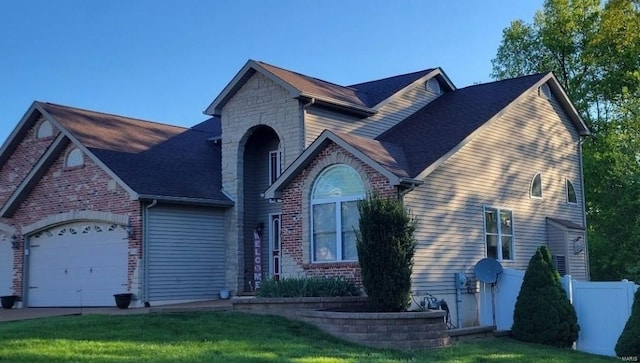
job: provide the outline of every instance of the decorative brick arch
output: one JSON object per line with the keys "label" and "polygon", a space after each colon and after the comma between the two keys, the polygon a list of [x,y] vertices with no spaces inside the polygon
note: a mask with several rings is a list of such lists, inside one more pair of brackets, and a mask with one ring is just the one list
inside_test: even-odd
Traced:
{"label": "decorative brick arch", "polygon": [[27,235],[35,233],[41,230],[75,221],[97,221],[116,224],[125,226],[129,224],[129,215],[116,214],[108,212],[94,211],[71,211],[69,212],[50,215],[34,223],[27,225],[22,228],[22,234]]}

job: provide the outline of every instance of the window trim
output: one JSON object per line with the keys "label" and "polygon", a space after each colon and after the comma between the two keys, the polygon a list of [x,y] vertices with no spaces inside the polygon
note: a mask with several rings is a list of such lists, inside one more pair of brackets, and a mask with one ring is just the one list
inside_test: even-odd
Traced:
{"label": "window trim", "polygon": [[440,88],[440,84],[438,81],[434,76],[433,78],[431,78],[425,82],[425,89],[438,95],[442,93],[441,86]]}
{"label": "window trim", "polygon": [[[342,204],[345,202],[352,202],[362,200],[365,196],[365,185],[361,175],[351,166],[347,164],[333,164],[324,169],[320,173],[315,179],[312,185],[309,201],[310,217],[310,254],[309,259],[312,264],[333,263],[342,263],[357,262],[357,254],[355,259],[343,259],[342,253],[343,247],[342,234],[343,230],[342,225]],[[314,205],[333,204],[334,204],[335,216],[335,233],[336,237],[335,246],[335,259],[331,260],[317,260],[315,250],[316,247],[314,221]],[[360,179],[362,194],[358,195],[352,195],[336,197],[314,199],[315,190],[321,178],[331,170],[338,167],[345,167],[351,169]]]}
{"label": "window trim", "polygon": [[[268,152],[268,170],[269,168],[268,177],[268,186],[272,185],[278,178],[282,173],[282,150],[273,150]],[[275,167],[277,171],[275,176],[273,173],[274,167],[272,164],[274,154],[276,157],[276,163]]]}
{"label": "window trim", "polygon": [[[544,195],[543,189],[543,185],[542,174],[539,172],[535,174],[531,180],[530,184],[529,193],[529,197],[532,199],[543,199]],[[534,184],[536,180],[539,176],[540,186],[540,196],[534,195]]]}
{"label": "window trim", "polygon": [[[572,205],[577,205],[578,203],[578,198],[577,193],[575,187],[573,183],[569,178],[565,178],[565,191],[566,203]],[[575,201],[570,201],[569,189],[570,186],[572,190],[573,188],[573,193],[575,197]]]}
{"label": "window trim", "polygon": [[[85,164],[85,160],[84,153],[78,148],[72,148],[65,156],[64,163],[64,167],[68,169],[75,168],[83,167]],[[76,154],[79,155],[79,160],[80,160],[79,164],[71,165],[70,164],[70,159],[74,153],[78,153]]]}
{"label": "window trim", "polygon": [[[488,257],[487,235],[497,235],[496,260],[501,261],[516,262],[515,240],[516,230],[514,220],[515,220],[514,215],[515,214],[513,209],[499,207],[487,205],[483,206],[483,241],[485,252],[485,257]],[[488,233],[486,228],[487,224],[486,219],[486,215],[487,209],[492,209],[496,210],[499,218],[501,212],[506,211],[511,212],[511,234],[503,234],[501,230],[501,223],[497,223],[497,233]],[[502,251],[502,236],[511,236],[511,258],[507,259],[503,258]]]}
{"label": "window trim", "polygon": [[548,100],[552,99],[551,98],[551,91],[547,83],[543,83],[538,89],[538,95]]}
{"label": "window trim", "polygon": [[[39,140],[51,138],[54,136],[53,127],[53,126],[49,120],[43,119],[39,124],[36,130],[36,139],[40,139]],[[47,135],[41,135],[41,130],[42,132],[43,127],[47,126],[48,125]]]}

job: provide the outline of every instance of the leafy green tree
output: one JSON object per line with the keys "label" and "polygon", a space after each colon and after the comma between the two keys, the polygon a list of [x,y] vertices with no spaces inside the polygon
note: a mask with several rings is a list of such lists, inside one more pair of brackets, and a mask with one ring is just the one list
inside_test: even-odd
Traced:
{"label": "leafy green tree", "polygon": [[562,347],[569,347],[577,340],[579,328],[577,321],[577,316],[560,283],[560,278],[552,263],[551,257],[546,247],[541,246],[530,260],[515,306],[512,333],[515,338],[522,341]]}
{"label": "leafy green tree", "polygon": [[356,233],[358,256],[364,289],[368,296],[368,303],[370,308],[375,311],[402,311],[406,309],[410,301],[411,277],[416,241],[414,237],[415,222],[398,199],[383,199],[376,194],[372,194],[358,202],[358,209],[360,214],[359,229]]}
{"label": "leafy green tree", "polygon": [[640,357],[640,289],[638,289],[634,296],[634,301],[631,314],[616,344],[615,349],[617,356],[622,357]]}
{"label": "leafy green tree", "polygon": [[640,0],[546,0],[542,10],[537,12],[531,24],[518,19],[504,30],[502,42],[494,59],[492,77],[499,79],[540,72],[553,71],[581,115],[592,129],[593,137],[584,142],[584,171],[588,221],[589,246],[592,280],[627,278],[640,281],[640,219],[637,214],[640,199],[640,85]]}

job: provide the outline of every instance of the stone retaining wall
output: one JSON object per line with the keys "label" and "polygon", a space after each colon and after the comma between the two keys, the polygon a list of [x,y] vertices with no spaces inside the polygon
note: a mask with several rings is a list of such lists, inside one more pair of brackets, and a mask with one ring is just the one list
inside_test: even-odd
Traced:
{"label": "stone retaining wall", "polygon": [[390,313],[359,313],[309,310],[310,311],[298,311],[298,317],[302,320],[312,324],[324,331],[336,337],[349,341],[373,347],[399,349],[403,350],[432,348],[450,345],[445,320],[446,313],[442,311]]}

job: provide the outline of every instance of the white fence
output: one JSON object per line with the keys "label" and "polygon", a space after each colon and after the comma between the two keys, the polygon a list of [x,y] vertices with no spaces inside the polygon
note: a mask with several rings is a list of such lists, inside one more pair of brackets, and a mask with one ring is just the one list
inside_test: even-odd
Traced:
{"label": "white fence", "polygon": [[[630,315],[635,292],[639,287],[633,283],[625,281],[617,282],[593,282],[572,280],[567,274],[562,280],[563,286],[576,311],[580,328],[579,336],[576,346],[578,350],[596,354],[615,356],[614,347]],[[510,330],[513,323],[513,313],[524,275],[524,271],[505,269],[493,290],[495,309],[495,324],[498,330]],[[492,305],[492,293],[490,284],[481,284],[480,295],[480,325],[494,325],[494,315]]]}

